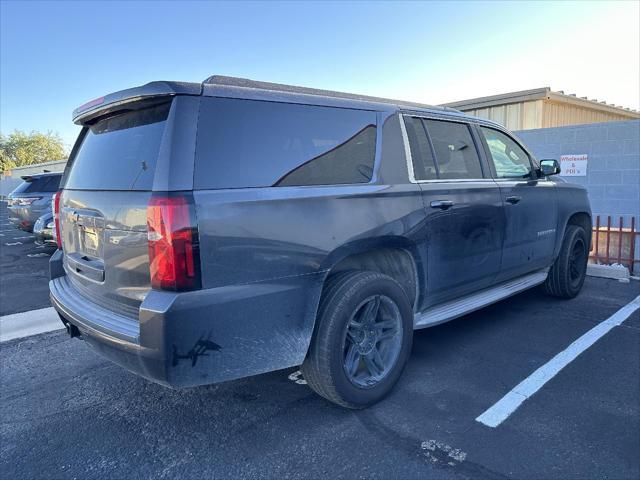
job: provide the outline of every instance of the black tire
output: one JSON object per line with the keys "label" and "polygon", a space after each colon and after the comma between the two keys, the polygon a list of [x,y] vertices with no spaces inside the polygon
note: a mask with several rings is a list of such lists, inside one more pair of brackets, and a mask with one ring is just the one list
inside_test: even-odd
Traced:
{"label": "black tire", "polygon": [[[307,383],[315,392],[332,402],[347,408],[358,409],[364,408],[379,401],[389,393],[400,377],[410,354],[413,336],[413,315],[410,303],[401,286],[390,277],[376,272],[351,271],[337,274],[328,279],[321,299],[315,328],[309,351],[301,369]],[[359,380],[356,373],[347,373],[347,364],[350,352],[359,351],[363,344],[371,349],[368,353],[356,353],[351,364],[364,376],[371,372],[371,358],[376,354],[374,365],[378,371],[380,365],[386,365],[373,380],[368,379],[366,385],[356,384],[366,380]],[[367,325],[379,325],[380,334],[373,334],[377,327],[361,327],[371,315],[380,322]],[[353,334],[354,324],[362,336],[356,347]],[[367,334],[372,334],[368,342],[364,339]],[[382,325],[396,325],[391,328]]]}
{"label": "black tire", "polygon": [[544,289],[547,294],[560,298],[567,299],[574,298],[580,291],[585,280],[589,251],[590,242],[587,233],[582,227],[574,225],[568,225],[566,229],[558,257],[552,266],[548,276],[544,284]]}

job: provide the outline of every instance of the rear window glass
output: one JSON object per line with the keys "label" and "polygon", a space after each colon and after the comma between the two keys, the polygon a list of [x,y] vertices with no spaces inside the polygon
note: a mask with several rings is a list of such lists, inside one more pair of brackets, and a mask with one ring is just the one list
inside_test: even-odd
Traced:
{"label": "rear window glass", "polygon": [[12,194],[39,192],[53,192],[57,191],[60,183],[61,175],[46,175],[48,176],[36,177],[28,181],[25,181],[13,190]]}
{"label": "rear window glass", "polygon": [[65,182],[65,188],[72,189],[121,190],[152,190],[154,174],[161,141],[170,107],[170,102],[153,107],[129,112],[109,117],[89,126],[81,145],[74,158]]}
{"label": "rear window glass", "polygon": [[365,183],[371,181],[375,155],[376,129],[376,112],[260,101],[216,98],[202,100],[198,130],[194,181],[196,189],[343,184]]}
{"label": "rear window glass", "polygon": [[35,191],[32,187],[33,187],[33,183],[32,181],[26,182],[28,181],[24,181],[14,189],[11,193],[13,195],[32,192]]}
{"label": "rear window glass", "polygon": [[61,176],[56,175],[52,176],[42,177],[37,181],[41,184],[37,187],[39,191],[46,192],[56,192],[59,187]]}

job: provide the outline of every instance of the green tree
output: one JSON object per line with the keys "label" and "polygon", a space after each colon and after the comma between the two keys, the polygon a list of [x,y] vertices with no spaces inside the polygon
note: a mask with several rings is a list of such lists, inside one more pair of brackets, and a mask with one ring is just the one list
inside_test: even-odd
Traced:
{"label": "green tree", "polygon": [[21,131],[16,130],[7,136],[0,133],[0,171],[2,171],[16,167],[20,167],[50,161],[66,159],[68,155],[61,138],[57,133],[47,132],[48,133],[32,132],[28,134]]}

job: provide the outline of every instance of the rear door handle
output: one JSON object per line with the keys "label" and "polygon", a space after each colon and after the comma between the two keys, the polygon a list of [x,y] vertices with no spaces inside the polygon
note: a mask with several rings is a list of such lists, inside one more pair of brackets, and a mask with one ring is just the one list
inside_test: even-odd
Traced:
{"label": "rear door handle", "polygon": [[439,208],[443,210],[445,210],[453,206],[454,204],[452,201],[448,200],[438,200],[434,201],[430,201],[430,206],[433,208]]}
{"label": "rear door handle", "polygon": [[511,204],[516,204],[520,202],[521,198],[520,196],[508,196],[510,197],[506,197],[505,201]]}

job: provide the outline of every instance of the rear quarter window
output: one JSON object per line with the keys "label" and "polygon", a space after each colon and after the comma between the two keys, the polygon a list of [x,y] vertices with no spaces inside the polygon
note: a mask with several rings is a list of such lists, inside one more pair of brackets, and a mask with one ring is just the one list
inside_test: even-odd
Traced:
{"label": "rear quarter window", "polygon": [[204,98],[201,106],[197,137],[194,188],[199,189],[346,184],[367,183],[372,179],[375,154],[376,132],[376,113],[368,111],[249,100],[217,98]]}
{"label": "rear quarter window", "polygon": [[85,134],[68,171],[64,187],[66,189],[93,190],[152,190],[158,154],[168,115],[170,103],[165,103],[154,107],[131,111],[106,118],[86,128]]}

